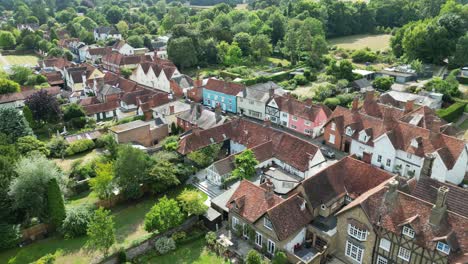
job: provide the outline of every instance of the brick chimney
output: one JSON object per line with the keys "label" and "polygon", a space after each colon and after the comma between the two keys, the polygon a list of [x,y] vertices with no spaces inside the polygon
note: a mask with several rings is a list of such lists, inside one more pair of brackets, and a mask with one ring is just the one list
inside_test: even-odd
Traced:
{"label": "brick chimney", "polygon": [[374,99],[374,91],[366,91],[365,96],[365,101],[368,102],[373,101]]}
{"label": "brick chimney", "polygon": [[247,89],[244,85],[242,92],[242,96],[245,98],[247,95]]}
{"label": "brick chimney", "polygon": [[151,110],[149,111],[145,111],[144,114],[144,120],[147,121],[152,120],[153,118],[152,112]]}
{"label": "brick chimney", "polygon": [[425,155],[421,171],[420,178],[425,177],[430,178],[432,173],[432,169],[433,163],[435,159],[435,156],[431,154],[426,154],[428,155]]}
{"label": "brick chimney", "polygon": [[170,115],[174,114],[175,110],[174,112],[175,106],[174,105],[170,105],[169,108]]}
{"label": "brick chimney", "polygon": [[406,100],[404,112],[407,113],[412,112],[414,109],[414,100],[408,100],[407,102]]}
{"label": "brick chimney", "polygon": [[274,185],[268,177],[265,183],[265,189],[266,187],[265,195],[265,199],[268,200],[272,199],[274,196]]}
{"label": "brick chimney", "polygon": [[384,201],[388,208],[389,207],[391,208],[392,206],[396,204],[398,196],[398,186],[399,184],[397,180],[393,179],[388,183],[388,189],[385,195],[384,200]]}
{"label": "brick chimney", "polygon": [[[196,120],[198,120],[201,116],[201,114],[203,110],[203,108],[201,104],[198,104],[194,107],[196,107]],[[216,107],[220,107],[218,104]]]}
{"label": "brick chimney", "polygon": [[367,152],[363,152],[362,161],[364,161],[366,163],[370,164],[371,162],[372,157],[372,153]]}
{"label": "brick chimney", "polygon": [[221,112],[221,107],[219,106],[218,105],[215,109],[215,119],[217,124],[220,120],[221,122],[222,117]]}
{"label": "brick chimney", "polygon": [[393,120],[392,112],[390,108],[386,108],[384,109],[383,118],[383,124],[386,130],[390,130],[393,126],[395,122],[394,118]]}
{"label": "brick chimney", "polygon": [[437,195],[436,203],[434,205],[431,211],[431,214],[429,219],[429,223],[434,226],[438,226],[442,223],[445,218],[447,209],[446,201],[449,190],[450,189],[446,186],[442,186],[438,188]]}
{"label": "brick chimney", "polygon": [[430,130],[435,133],[440,133],[441,124],[441,120],[439,118],[435,117],[432,121],[431,127]]}
{"label": "brick chimney", "polygon": [[352,109],[353,111],[357,111],[359,106],[359,97],[357,96],[355,97],[354,98],[352,104]]}
{"label": "brick chimney", "polygon": [[192,127],[192,132],[194,135],[199,136],[200,134],[200,129],[197,124],[193,124]]}

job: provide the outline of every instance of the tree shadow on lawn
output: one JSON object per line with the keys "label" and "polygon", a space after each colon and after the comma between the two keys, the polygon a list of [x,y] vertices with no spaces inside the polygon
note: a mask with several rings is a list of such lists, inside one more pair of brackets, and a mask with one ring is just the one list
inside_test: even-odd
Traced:
{"label": "tree shadow on lawn", "polygon": [[77,238],[65,240],[57,235],[52,237],[51,237],[20,248],[16,248],[2,253],[0,253],[0,263],[9,263],[9,259],[15,259],[9,264],[17,264],[30,263],[35,261],[45,255],[50,253],[53,254],[58,250],[62,251],[62,256],[78,253],[84,246],[86,242],[86,238],[85,236]]}

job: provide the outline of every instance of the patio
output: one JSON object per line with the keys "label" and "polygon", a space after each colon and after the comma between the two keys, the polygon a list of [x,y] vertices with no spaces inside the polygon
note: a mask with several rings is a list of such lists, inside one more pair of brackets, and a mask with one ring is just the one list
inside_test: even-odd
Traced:
{"label": "patio", "polygon": [[224,226],[217,232],[218,239],[221,245],[222,244],[227,245],[229,246],[225,247],[228,251],[233,252],[236,257],[240,259],[244,259],[247,255],[249,251],[253,248],[251,244],[246,240],[242,238],[237,237],[233,235],[231,231],[226,229],[226,225],[222,225]]}
{"label": "patio", "polygon": [[318,252],[317,250],[313,248],[309,248],[302,246],[294,250],[294,254],[305,263],[308,263],[313,260],[316,256]]}

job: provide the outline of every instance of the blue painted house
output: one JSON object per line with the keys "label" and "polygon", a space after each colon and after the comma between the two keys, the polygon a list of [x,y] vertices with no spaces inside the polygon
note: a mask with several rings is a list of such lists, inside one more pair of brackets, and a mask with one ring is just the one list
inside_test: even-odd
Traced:
{"label": "blue painted house", "polygon": [[234,113],[237,113],[237,102],[236,95],[244,89],[244,86],[240,84],[230,82],[226,82],[222,80],[213,79],[209,79],[206,84],[203,88],[203,104],[210,107],[214,108],[218,105],[220,105],[223,111]]}

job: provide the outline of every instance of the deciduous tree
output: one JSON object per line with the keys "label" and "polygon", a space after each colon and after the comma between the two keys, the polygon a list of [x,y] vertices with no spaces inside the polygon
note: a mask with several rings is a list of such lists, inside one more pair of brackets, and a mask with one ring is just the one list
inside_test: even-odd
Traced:
{"label": "deciduous tree", "polygon": [[232,175],[240,179],[248,179],[254,176],[256,171],[255,166],[258,165],[258,161],[255,156],[252,150],[248,149],[243,152],[242,153],[235,156],[235,164],[236,168],[233,170]]}
{"label": "deciduous tree", "polygon": [[165,196],[161,198],[158,201],[145,216],[145,221],[144,226],[146,231],[151,232],[157,231],[159,234],[166,231],[181,224],[184,220],[184,216],[176,200],[172,199],[169,199]]}
{"label": "deciduous tree", "polygon": [[95,211],[88,226],[87,233],[88,236],[87,247],[100,250],[107,256],[108,251],[111,246],[115,243],[115,224],[112,216],[110,215],[110,211],[106,210],[102,207]]}

